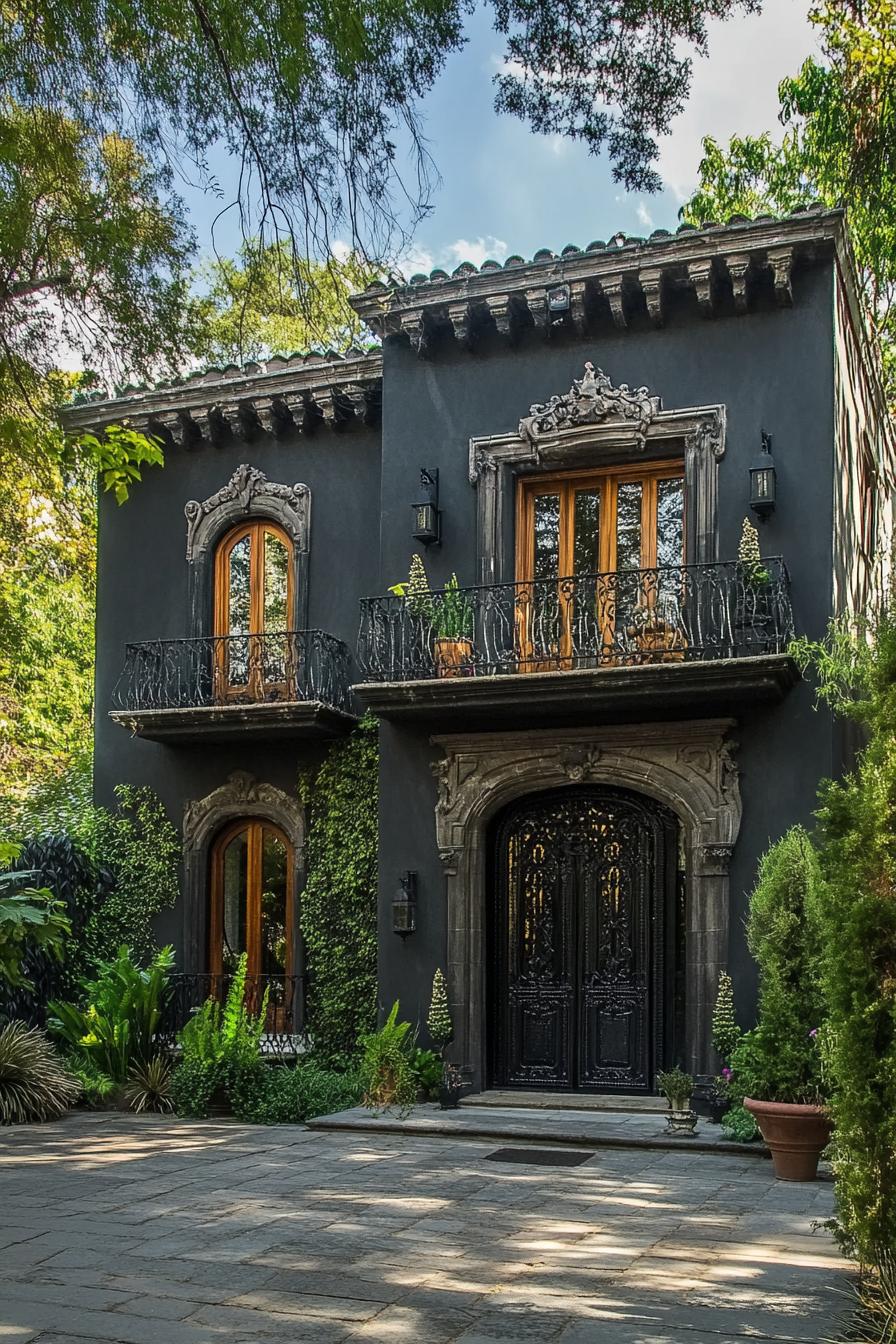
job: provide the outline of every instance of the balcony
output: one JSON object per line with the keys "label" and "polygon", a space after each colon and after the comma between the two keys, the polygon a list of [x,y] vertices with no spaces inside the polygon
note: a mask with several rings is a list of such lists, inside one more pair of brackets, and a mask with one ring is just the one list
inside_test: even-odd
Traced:
{"label": "balcony", "polygon": [[493,722],[497,719],[571,721],[590,714],[651,717],[680,711],[734,709],[747,703],[780,699],[799,677],[787,648],[794,632],[788,573],[781,558],[764,559],[762,581],[750,581],[739,561],[636,570],[527,581],[362,601],[358,659],[365,681],[354,689],[367,706],[384,717]]}
{"label": "balcony", "polygon": [[357,720],[351,710],[350,655],[345,643],[320,630],[303,631],[176,640],[159,640],[126,645],[125,665],[113,693],[111,719],[143,737],[168,743],[224,740],[234,737],[332,737],[349,731]]}

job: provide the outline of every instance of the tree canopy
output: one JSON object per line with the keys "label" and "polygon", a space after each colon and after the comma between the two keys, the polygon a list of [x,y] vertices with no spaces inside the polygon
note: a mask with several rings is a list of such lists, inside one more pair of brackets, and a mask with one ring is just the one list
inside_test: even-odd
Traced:
{"label": "tree canopy", "polygon": [[848,208],[851,238],[870,317],[881,347],[882,366],[891,399],[896,399],[896,6],[892,0],[830,0],[810,16],[821,32],[824,60],[808,59],[795,77],[783,80],[779,92],[785,132],[777,142],[768,134],[756,137],[733,137],[726,148],[707,137],[697,191],[681,212],[686,221],[696,223],[709,218],[724,220],[733,213],[784,213],[813,200]]}

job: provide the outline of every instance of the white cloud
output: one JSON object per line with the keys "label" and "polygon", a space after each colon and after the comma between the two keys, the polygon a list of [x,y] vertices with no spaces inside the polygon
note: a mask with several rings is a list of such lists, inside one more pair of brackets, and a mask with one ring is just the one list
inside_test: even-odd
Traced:
{"label": "white cloud", "polygon": [[415,274],[427,274],[435,268],[436,263],[433,253],[417,242],[411,244],[398,260],[398,268],[402,274],[408,277]]}
{"label": "white cloud", "polygon": [[639,222],[644,228],[652,228],[654,223],[653,217],[643,201],[639,201],[636,206],[636,215]]}
{"label": "white cloud", "polygon": [[779,102],[776,90],[782,78],[796,73],[807,56],[818,53],[817,37],[807,19],[805,7],[794,0],[766,0],[761,14],[709,22],[709,59],[695,59],[691,92],[684,112],[675,121],[672,133],[660,142],[659,170],[665,184],[681,201],[688,197],[696,185],[702,137],[710,135],[725,144],[732,134],[757,134],[778,129]]}
{"label": "white cloud", "polygon": [[491,235],[485,235],[472,240],[459,239],[445,248],[445,259],[456,266],[465,261],[470,262],[479,268],[487,258],[502,262],[506,259],[509,249],[506,242]]}

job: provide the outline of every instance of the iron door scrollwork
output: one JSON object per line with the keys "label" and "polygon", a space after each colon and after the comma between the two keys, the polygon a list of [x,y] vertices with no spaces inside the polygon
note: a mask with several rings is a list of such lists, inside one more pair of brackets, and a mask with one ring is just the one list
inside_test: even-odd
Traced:
{"label": "iron door scrollwork", "polygon": [[492,1080],[495,1086],[637,1092],[653,1090],[656,1069],[663,1063],[666,992],[666,931],[674,914],[674,881],[677,823],[668,808],[626,790],[582,786],[521,800],[506,813],[494,832],[494,892],[490,938],[491,958]]}

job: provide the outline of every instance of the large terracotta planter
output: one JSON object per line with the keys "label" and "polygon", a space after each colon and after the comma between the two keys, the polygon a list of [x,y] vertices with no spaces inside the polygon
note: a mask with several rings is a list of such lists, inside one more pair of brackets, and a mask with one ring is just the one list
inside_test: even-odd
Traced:
{"label": "large terracotta planter", "polygon": [[744,1098],[744,1107],[754,1116],[763,1138],[771,1152],[776,1178],[805,1183],[816,1179],[819,1157],[831,1138],[832,1125],[825,1111],[819,1106],[765,1101]]}
{"label": "large terracotta planter", "polygon": [[434,643],[434,654],[438,678],[451,678],[461,676],[472,661],[473,651],[473,644],[471,639],[464,637],[457,638],[437,638]]}

